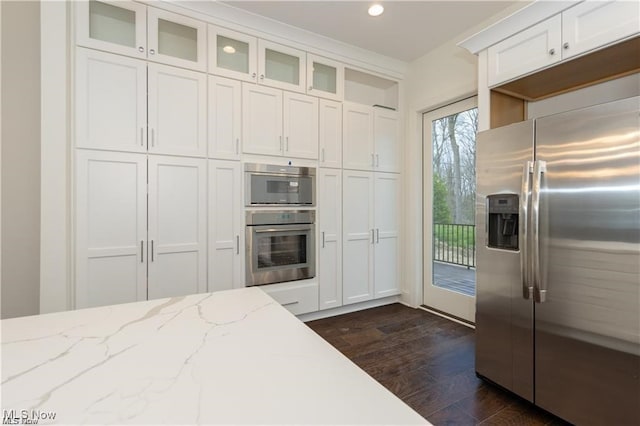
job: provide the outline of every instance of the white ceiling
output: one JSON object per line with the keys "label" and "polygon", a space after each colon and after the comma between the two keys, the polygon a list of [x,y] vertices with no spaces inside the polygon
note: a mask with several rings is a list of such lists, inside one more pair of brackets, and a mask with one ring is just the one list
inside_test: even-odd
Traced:
{"label": "white ceiling", "polygon": [[484,1],[478,0],[456,1],[452,0],[431,1],[421,0],[407,1],[393,0],[377,1],[385,6],[385,13],[378,17],[370,17],[367,13],[367,8],[376,1],[324,1],[310,0],[288,1],[257,1],[231,0],[223,3],[346,43],[407,62],[413,61],[485,20],[518,2],[510,0]]}

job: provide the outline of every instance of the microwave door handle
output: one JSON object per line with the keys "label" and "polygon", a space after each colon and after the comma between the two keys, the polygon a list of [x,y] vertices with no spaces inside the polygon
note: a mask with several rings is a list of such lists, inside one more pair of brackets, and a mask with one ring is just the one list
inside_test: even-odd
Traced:
{"label": "microwave door handle", "polygon": [[531,180],[530,178],[533,171],[533,162],[527,161],[523,169],[519,209],[520,209],[519,231],[520,237],[520,261],[523,298],[529,300],[533,294],[533,288],[531,276],[530,277],[531,269],[529,263],[529,254],[528,250],[529,246],[528,222],[529,206],[529,197]]}

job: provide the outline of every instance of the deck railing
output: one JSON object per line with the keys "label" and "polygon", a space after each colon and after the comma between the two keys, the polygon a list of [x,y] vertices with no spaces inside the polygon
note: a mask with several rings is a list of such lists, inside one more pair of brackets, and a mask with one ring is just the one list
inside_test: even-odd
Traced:
{"label": "deck railing", "polygon": [[475,225],[455,224],[447,224],[435,223],[433,230],[433,256],[434,260],[468,267],[475,267],[476,263],[475,240]]}

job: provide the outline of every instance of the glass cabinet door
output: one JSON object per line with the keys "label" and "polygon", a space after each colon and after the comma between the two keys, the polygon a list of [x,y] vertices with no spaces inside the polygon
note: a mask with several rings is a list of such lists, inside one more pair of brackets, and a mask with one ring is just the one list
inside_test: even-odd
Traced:
{"label": "glass cabinet door", "polygon": [[270,86],[305,93],[306,65],[306,56],[305,52],[285,46],[263,40],[259,40],[259,83]]}
{"label": "glass cabinet door", "polygon": [[206,26],[204,22],[155,8],[148,7],[148,59],[167,64],[206,72]]}
{"label": "glass cabinet door", "polygon": [[343,100],[344,86],[344,66],[339,62],[317,56],[311,54],[307,54],[307,94],[335,100]]}
{"label": "glass cabinet door", "polygon": [[242,80],[252,82],[256,82],[257,78],[257,68],[256,64],[257,54],[257,39],[253,37],[238,32],[209,25],[208,37],[209,41],[209,72],[218,75]]}
{"label": "glass cabinet door", "polygon": [[76,12],[77,44],[83,46],[146,59],[146,6],[130,1],[99,1],[91,0],[87,1],[75,2]]}

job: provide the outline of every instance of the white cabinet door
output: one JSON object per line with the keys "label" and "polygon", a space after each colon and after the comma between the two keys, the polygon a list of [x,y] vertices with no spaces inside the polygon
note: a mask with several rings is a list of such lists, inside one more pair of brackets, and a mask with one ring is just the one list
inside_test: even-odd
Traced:
{"label": "white cabinet door", "polygon": [[85,150],[76,150],[76,203],[75,207],[76,225],[76,308],[83,308],[146,300],[147,295],[146,278],[147,265],[146,244],[146,182],[147,170],[146,155]]}
{"label": "white cabinet door", "polygon": [[248,153],[281,156],[283,151],[282,112],[282,91],[275,89],[259,86],[243,82],[242,116],[243,152]]}
{"label": "white cabinet door", "polygon": [[208,44],[209,72],[218,75],[238,79],[249,82],[257,82],[257,38],[252,36],[215,26],[209,24],[208,29]]}
{"label": "white cabinet door", "polygon": [[320,167],[342,168],[342,103],[321,99],[319,102],[319,127]]}
{"label": "white cabinet door", "polygon": [[400,128],[398,113],[394,111],[386,110],[374,109],[374,134],[375,156],[375,171],[400,172],[401,151]]}
{"label": "white cabinet door", "polygon": [[373,190],[374,180],[372,172],[353,171],[343,170],[343,305],[370,300],[374,297],[373,278],[373,246],[374,242],[373,225]]}
{"label": "white cabinet door", "polygon": [[282,89],[305,93],[306,61],[306,52],[292,48],[265,40],[258,39],[258,61],[259,73],[258,83],[277,88]]}
{"label": "white cabinet door", "polygon": [[76,137],[76,147],[137,152],[145,152],[147,148],[146,136],[147,126],[146,89],[146,65],[144,61],[78,47],[76,52],[75,117]]}
{"label": "white cabinet door", "polygon": [[194,156],[206,156],[207,143],[206,130],[206,102],[207,98],[206,83],[206,74],[163,65],[148,63],[148,87],[149,153]]}
{"label": "white cabinet door", "polygon": [[553,64],[561,60],[561,15],[556,15],[517,34],[488,48],[488,86],[494,86],[514,78],[524,75]]}
{"label": "white cabinet door", "polygon": [[208,76],[208,119],[209,157],[219,159],[240,160],[241,118],[242,111],[241,104],[242,94],[240,81],[214,76]]}
{"label": "white cabinet door", "polygon": [[283,99],[283,108],[284,120],[283,122],[285,142],[283,155],[289,157],[312,159],[318,159],[318,99],[310,96],[285,92]]}
{"label": "white cabinet door", "polygon": [[244,278],[242,265],[245,253],[244,246],[243,217],[241,175],[241,166],[239,162],[215,160],[209,160],[209,247],[208,292],[244,287]]}
{"label": "white cabinet door", "polygon": [[344,94],[344,66],[342,63],[307,53],[307,94],[339,101],[343,100]]}
{"label": "white cabinet door", "polygon": [[146,49],[146,6],[136,2],[124,0],[120,1],[82,1],[74,2],[76,19],[76,41],[78,45],[139,58],[146,58],[147,54]]}
{"label": "white cabinet door", "polygon": [[206,159],[181,158],[149,155],[148,232],[149,247],[148,292],[149,299],[187,295],[206,291],[207,283],[206,273],[207,263],[206,251],[207,239],[206,224],[207,218]]}
{"label": "white cabinet door", "polygon": [[374,215],[375,237],[375,246],[374,259],[375,263],[374,274],[374,280],[375,298],[400,294],[399,251],[400,249],[399,239],[400,231],[400,176],[396,174],[384,173],[375,173]]}
{"label": "white cabinet door", "polygon": [[372,170],[374,165],[373,138],[373,108],[359,104],[347,103],[343,103],[343,165],[344,169]]}
{"label": "white cabinet door", "polygon": [[621,39],[640,33],[640,1],[585,1],[564,11],[562,17],[563,59],[578,55],[587,51],[601,47]]}
{"label": "white cabinet door", "polygon": [[152,7],[149,7],[147,13],[148,20],[147,24],[148,34],[148,59],[167,64],[206,72],[207,63],[206,56],[207,52],[206,45],[206,23],[188,17]]}
{"label": "white cabinet door", "polygon": [[319,262],[318,272],[319,290],[319,310],[342,306],[342,192],[342,170],[320,168],[318,174],[318,220],[319,240],[318,244]]}

